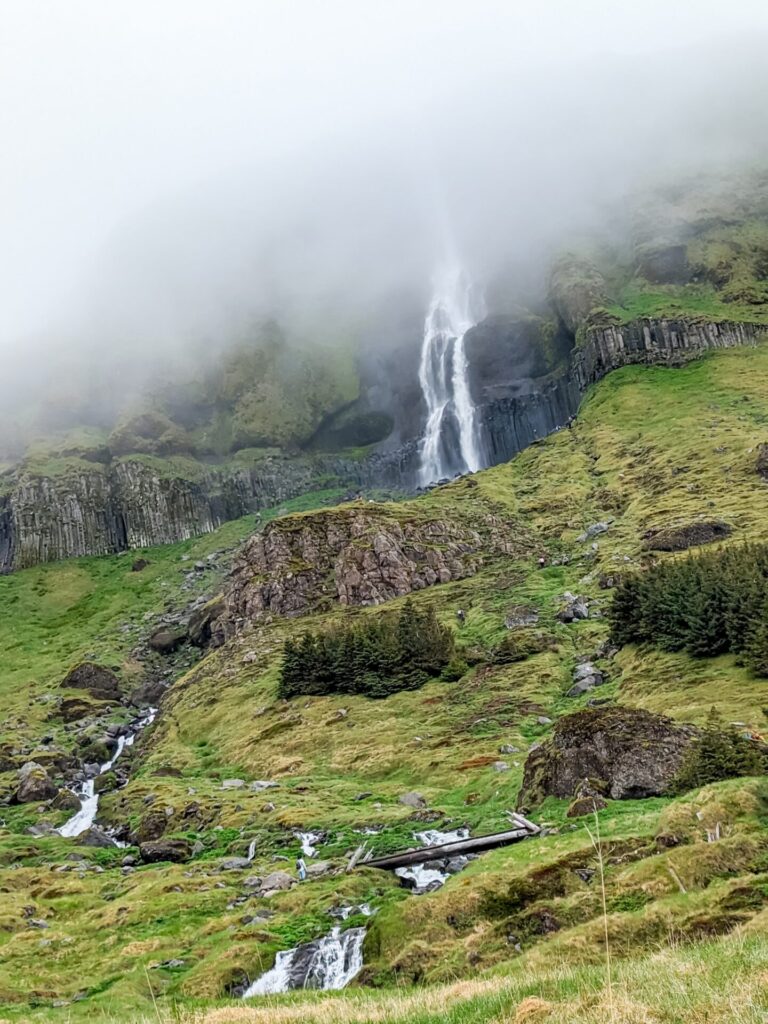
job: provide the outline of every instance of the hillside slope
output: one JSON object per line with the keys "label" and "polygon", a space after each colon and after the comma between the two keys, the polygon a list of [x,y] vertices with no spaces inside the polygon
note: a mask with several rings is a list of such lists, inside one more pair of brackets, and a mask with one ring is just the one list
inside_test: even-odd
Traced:
{"label": "hillside slope", "polygon": [[[96,706],[74,727],[57,713],[60,683],[69,666],[88,657],[114,666],[127,690],[153,674],[174,679],[155,722],[137,742],[128,784],[103,794],[98,820],[132,843],[140,833],[197,844],[185,863],[121,864],[136,850],[90,848],[55,835],[29,835],[29,828],[65,820],[69,813],[31,802],[4,808],[0,1000],[7,1020],[137,1020],[177,1001],[209,1022],[266,1018],[225,1006],[283,950],[329,931],[329,907],[373,905],[359,983],[385,986],[482,978],[402,1005],[396,1020],[500,1020],[528,995],[562,1005],[550,1019],[601,1020],[593,1003],[580,1004],[576,992],[601,992],[606,937],[633,1000],[648,1001],[660,1020],[700,1020],[698,1003],[716,1016],[765,953],[764,908],[768,883],[765,782],[761,779],[731,780],[676,799],[613,800],[599,813],[607,916],[604,921],[592,819],[566,818],[569,801],[549,798],[530,813],[549,834],[482,855],[435,892],[411,896],[392,874],[368,868],[335,873],[362,841],[380,854],[412,845],[415,831],[467,827],[474,835],[503,830],[516,804],[527,753],[562,717],[586,706],[596,693],[567,697],[579,659],[588,657],[606,678],[597,696],[701,726],[714,703],[725,718],[759,733],[765,727],[766,685],[728,656],[704,660],[631,647],[611,652],[605,618],[613,579],[648,558],[647,533],[707,523],[729,527],[728,543],[768,538],[765,479],[758,471],[758,447],[768,440],[768,345],[712,353],[681,368],[625,366],[595,385],[574,424],[526,450],[511,462],[434,490],[418,500],[382,505],[365,502],[281,518],[268,527],[270,543],[298,532],[313,538],[316,552],[251,565],[252,585],[301,598],[290,615],[230,596],[225,644],[204,655],[184,644],[166,658],[146,652],[146,635],[196,598],[214,597],[231,557],[219,553],[254,528],[243,520],[203,539],[147,553],[150,566],[133,575],[130,558],[90,559],[29,569],[2,580],[4,663],[0,670],[5,794],[13,794],[19,763],[55,748],[50,775],[66,778],[82,737],[91,742],[108,721],[126,721],[129,710]],[[352,695],[277,699],[281,643],[304,630],[381,615],[379,608],[359,606],[324,545],[335,530],[343,551],[375,549],[377,537],[415,537],[435,562],[437,582],[399,572],[399,597],[386,592],[386,609],[432,606],[465,650],[468,666],[461,678],[376,700]],[[300,847],[298,832],[317,834],[325,872],[267,897],[245,879],[292,868]],[[633,991],[633,978],[671,935],[680,951],[670,957],[668,991],[662,979]],[[388,997],[360,1002],[353,990],[333,1000],[340,1020],[382,1019]],[[515,663],[499,656],[500,646],[524,620],[543,648]],[[685,1001],[675,980],[693,963],[708,982]],[[562,622],[568,592],[584,598],[589,617]],[[464,545],[462,571],[439,575],[455,544]],[[301,997],[296,1015],[268,1019],[314,1020],[310,995]],[[254,860],[226,867],[225,858],[244,857],[255,839]],[[363,559],[353,565],[363,579],[370,570]],[[441,999],[456,1005],[446,1019]],[[247,566],[250,543],[236,561]],[[311,594],[301,583],[314,572]]]}

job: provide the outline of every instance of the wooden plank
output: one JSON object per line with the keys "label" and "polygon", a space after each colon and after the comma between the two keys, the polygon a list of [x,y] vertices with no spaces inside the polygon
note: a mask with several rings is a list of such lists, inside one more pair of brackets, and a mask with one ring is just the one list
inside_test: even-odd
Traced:
{"label": "wooden plank", "polygon": [[[510,844],[535,834],[526,827],[488,835],[456,841],[436,846],[422,847],[364,861],[366,867],[373,867],[388,869],[423,863],[456,855],[479,851]],[[533,826],[538,833],[538,827]]]}

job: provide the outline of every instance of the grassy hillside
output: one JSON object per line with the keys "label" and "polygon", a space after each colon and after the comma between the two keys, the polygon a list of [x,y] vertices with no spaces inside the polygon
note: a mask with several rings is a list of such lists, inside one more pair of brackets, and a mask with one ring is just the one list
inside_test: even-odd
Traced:
{"label": "grassy hillside", "polygon": [[[367,827],[377,853],[406,847],[424,823],[398,797],[416,789],[435,813],[436,827],[466,825],[478,834],[503,828],[516,801],[527,749],[550,734],[553,722],[588,701],[566,696],[578,656],[594,657],[610,679],[598,694],[701,724],[714,702],[726,719],[764,731],[768,686],[726,656],[708,661],[632,648],[604,658],[610,593],[600,583],[647,558],[642,535],[651,529],[715,518],[733,527],[728,543],[767,538],[766,483],[756,471],[757,445],[768,440],[768,347],[719,352],[681,369],[631,367],[614,373],[592,392],[575,424],[500,466],[390,509],[397,521],[492,516],[509,539],[525,537],[524,555],[492,557],[474,577],[418,591],[416,604],[432,605],[470,655],[471,669],[456,683],[437,682],[378,701],[352,696],[275,699],[282,640],[296,631],[378,611],[340,608],[300,619],[263,620],[196,664],[175,663],[177,678],[156,723],[139,744],[131,783],[101,800],[103,820],[138,825],[151,808],[164,810],[170,834],[198,841],[203,848],[189,864],[144,865],[126,874],[119,865],[126,851],[79,848],[74,841],[25,833],[39,817],[33,804],[6,808],[0,838],[4,896],[0,919],[0,1002],[4,1020],[35,1021],[175,1019],[208,1021],[527,1021],[759,1021],[765,1013],[765,906],[768,893],[768,788],[764,780],[731,780],[673,800],[612,801],[598,816],[605,885],[577,875],[599,871],[594,820],[566,818],[567,801],[548,800],[533,815],[550,834],[481,856],[434,894],[410,897],[391,874],[368,868],[325,876],[271,897],[237,903],[247,875],[291,868],[299,848],[293,829],[324,832],[320,856],[341,867]],[[0,680],[5,742],[34,744],[51,728],[46,707],[69,663],[89,653],[131,675],[131,651],[158,612],[218,586],[227,558],[190,592],[180,559],[223,550],[254,527],[242,521],[204,539],[148,553],[151,567],[132,575],[129,556],[53,565],[0,579],[2,661]],[[329,930],[329,907],[364,901],[374,904],[360,981],[383,990],[276,998],[273,1010],[233,1006],[228,987],[269,967],[276,952]],[[521,608],[535,612],[548,649],[513,665],[494,664],[493,650],[506,633],[505,617]],[[590,618],[566,625],[556,618],[566,590],[589,598]],[[243,855],[256,838],[256,857],[247,872],[219,870],[223,856]],[[221,786],[232,778],[278,782],[266,791]],[[613,1014],[606,990],[606,938],[613,961]],[[611,523],[595,538],[579,539],[590,524]],[[721,840],[706,842],[718,822]]]}

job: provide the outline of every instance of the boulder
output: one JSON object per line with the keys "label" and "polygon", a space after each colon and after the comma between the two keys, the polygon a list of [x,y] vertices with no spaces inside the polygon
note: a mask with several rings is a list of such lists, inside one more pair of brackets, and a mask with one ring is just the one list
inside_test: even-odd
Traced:
{"label": "boulder", "polygon": [[144,558],[135,559],[131,566],[131,572],[140,572],[142,571],[151,564],[150,561]]}
{"label": "boulder", "polygon": [[192,848],[188,840],[181,838],[169,838],[140,843],[139,850],[141,858],[145,863],[156,863],[166,861],[181,863],[188,861],[192,855]]}
{"label": "boulder", "polygon": [[327,860],[312,860],[307,865],[307,874],[311,877],[318,877],[323,875],[330,871],[332,867],[332,862]]}
{"label": "boulder", "polygon": [[45,801],[55,798],[58,792],[56,785],[49,777],[45,769],[38,762],[28,761],[18,770],[18,784],[15,797],[17,803],[29,803]]}
{"label": "boulder", "polygon": [[424,797],[419,792],[408,792],[401,795],[398,799],[400,804],[416,809],[423,809],[427,807],[427,803]]}
{"label": "boulder", "polygon": [[755,465],[756,472],[764,479],[768,479],[768,443],[764,443],[759,444],[757,457]]}
{"label": "boulder", "polygon": [[67,788],[61,788],[52,801],[51,806],[56,809],[76,812],[81,809],[81,800],[73,791]]}
{"label": "boulder", "polygon": [[58,702],[57,714],[63,721],[69,723],[79,721],[93,714],[99,709],[99,705],[95,705],[85,697],[73,696],[71,697],[64,697]]}
{"label": "boulder", "polygon": [[250,860],[245,857],[233,857],[223,860],[219,865],[219,871],[223,871],[244,870],[250,867]]}
{"label": "boulder", "polygon": [[589,617],[588,602],[586,598],[577,596],[566,590],[562,598],[562,605],[557,614],[558,620],[564,623],[570,623],[574,621],[586,619]]}
{"label": "boulder", "polygon": [[175,652],[187,638],[186,631],[178,628],[161,628],[153,633],[150,637],[148,643],[150,648],[154,651],[164,655],[168,655]]}
{"label": "boulder", "polygon": [[192,612],[188,621],[187,628],[189,642],[195,646],[202,647],[214,642],[215,622],[225,612],[225,605],[223,596],[219,595]]}
{"label": "boulder", "polygon": [[110,669],[92,662],[83,662],[72,669],[61,682],[60,687],[67,689],[85,689],[97,699],[119,701],[121,697],[120,683],[116,674]]}
{"label": "boulder", "polygon": [[130,703],[137,707],[158,707],[162,701],[169,684],[166,680],[155,678],[148,678],[141,683],[131,692],[130,699]]}
{"label": "boulder", "polygon": [[111,848],[116,845],[113,839],[97,826],[93,825],[77,837],[77,841],[78,845],[97,848]]}
{"label": "boulder", "polygon": [[283,891],[291,888],[295,884],[295,880],[289,873],[282,871],[275,871],[263,877],[261,883],[261,889],[266,892],[277,891]]}
{"label": "boulder", "polygon": [[668,718],[641,709],[617,706],[588,708],[560,718],[554,727],[551,737],[530,751],[525,763],[523,782],[517,805],[522,809],[537,805],[547,796],[566,798],[575,796],[584,778],[595,779],[612,799],[644,798],[663,794],[667,791],[697,730],[693,726],[679,725]]}
{"label": "boulder", "polygon": [[585,542],[609,530],[611,525],[610,521],[599,521],[589,526],[582,534],[578,536],[577,541],[581,543]]}
{"label": "boulder", "polygon": [[643,536],[644,546],[647,550],[671,552],[685,550],[691,547],[707,544],[723,540],[731,534],[733,529],[729,524],[719,520],[700,520],[689,523],[673,525],[662,528],[648,530]]}

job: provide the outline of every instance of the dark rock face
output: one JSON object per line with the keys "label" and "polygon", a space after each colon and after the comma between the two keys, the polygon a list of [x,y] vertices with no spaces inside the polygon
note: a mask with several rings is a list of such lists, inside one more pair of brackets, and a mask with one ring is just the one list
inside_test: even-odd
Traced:
{"label": "dark rock face", "polygon": [[219,595],[193,612],[189,619],[187,628],[189,641],[194,645],[200,647],[206,646],[212,640],[215,622],[226,611],[223,597]]}
{"label": "dark rock face", "polygon": [[525,764],[524,777],[518,803],[521,808],[534,806],[548,795],[564,798],[578,795],[585,779],[614,799],[647,798],[665,793],[680,766],[687,748],[698,733],[693,726],[678,725],[668,718],[639,709],[626,707],[602,707],[580,711],[562,718],[555,725],[552,736],[529,754]]}
{"label": "dark rock face", "polygon": [[107,668],[92,662],[83,662],[71,670],[60,684],[61,688],[86,690],[99,700],[121,700],[120,681],[114,672]]}
{"label": "dark rock face", "polygon": [[219,468],[188,460],[189,476],[159,460],[155,465],[131,456],[55,478],[26,474],[22,469],[10,494],[0,498],[0,573],[54,560],[85,555],[104,554],[174,542],[212,531],[224,522],[278,504],[329,483],[354,488],[373,486],[399,486],[412,478],[416,461],[416,445],[405,445],[396,451],[374,453],[362,460],[333,455],[268,455],[240,468]]}
{"label": "dark rock face", "polygon": [[181,863],[188,861],[192,855],[191,845],[186,839],[178,838],[170,838],[142,843],[139,848],[141,859],[146,863],[154,863],[166,861]]}
{"label": "dark rock face", "polygon": [[173,629],[172,628],[156,630],[149,639],[148,643],[150,648],[155,652],[166,655],[173,653],[182,645],[187,638],[186,630],[180,629]]}
{"label": "dark rock face", "polygon": [[644,547],[648,550],[669,552],[685,550],[692,547],[715,542],[725,539],[732,533],[732,526],[720,520],[703,520],[685,524],[649,531],[644,536]]}
{"label": "dark rock face", "polygon": [[757,458],[755,465],[756,472],[764,479],[768,479],[768,443],[763,442],[759,445]]}
{"label": "dark rock face", "polygon": [[275,520],[262,532],[250,537],[232,571],[230,588],[226,596],[225,630],[231,632],[237,621],[259,619],[271,613],[293,617],[330,603],[362,606],[375,605],[438,583],[465,578],[474,574],[490,555],[524,550],[525,538],[515,535],[515,527],[490,518],[473,529],[465,523],[445,519],[400,521],[383,506],[345,507],[296,520]]}
{"label": "dark rock face", "polygon": [[765,330],[756,325],[735,322],[701,323],[686,320],[660,319],[644,319],[620,326],[589,327],[584,345],[573,353],[571,374],[582,389],[599,380],[612,370],[624,365],[643,363],[655,365],[679,365],[705,351],[755,344]]}
{"label": "dark rock face", "polygon": [[564,324],[575,333],[580,326],[584,332],[583,342],[572,349],[568,366],[542,378],[526,378],[510,383],[507,375],[499,375],[497,385],[474,391],[478,402],[478,419],[482,428],[484,454],[489,466],[505,461],[537,440],[565,426],[576,412],[586,390],[613,370],[625,365],[638,364],[677,366],[697,357],[707,350],[754,345],[766,331],[758,325],[734,322],[711,323],[666,319],[643,319],[624,325],[583,325],[589,323],[589,310],[600,297],[600,288],[585,288],[583,275],[578,277],[579,287],[574,294],[569,293],[566,281],[555,304]]}

